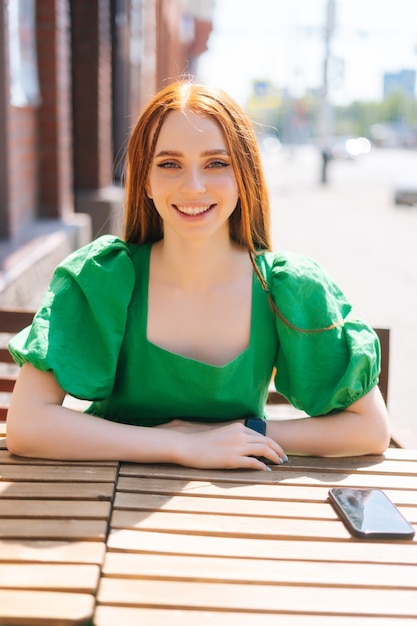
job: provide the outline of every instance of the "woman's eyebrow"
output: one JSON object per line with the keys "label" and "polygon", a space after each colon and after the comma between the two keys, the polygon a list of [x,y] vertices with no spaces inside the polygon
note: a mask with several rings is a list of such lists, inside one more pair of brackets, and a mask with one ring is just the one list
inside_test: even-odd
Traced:
{"label": "woman's eyebrow", "polygon": [[228,150],[221,148],[217,149],[215,149],[204,151],[202,154],[202,156],[206,156],[219,155],[219,154],[223,155],[230,156]]}
{"label": "woman's eyebrow", "polygon": [[178,156],[182,156],[182,153],[178,151],[172,150],[162,150],[156,154],[155,157],[175,156],[178,157]]}
{"label": "woman's eyebrow", "polygon": [[[158,158],[169,156],[174,157],[179,157],[184,155],[180,151],[172,150],[162,150],[154,156]],[[202,155],[204,157],[216,155],[223,155],[230,156],[229,152],[225,149],[221,148],[208,150],[203,152]]]}

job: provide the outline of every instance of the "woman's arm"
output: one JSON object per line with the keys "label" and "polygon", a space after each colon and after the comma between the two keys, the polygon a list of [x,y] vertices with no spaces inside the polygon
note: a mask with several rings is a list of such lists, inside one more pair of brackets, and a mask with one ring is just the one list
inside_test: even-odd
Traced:
{"label": "woman's arm", "polygon": [[25,364],[20,371],[10,405],[7,422],[7,445],[11,453],[21,456],[67,460],[110,460],[152,463],[163,462],[203,468],[235,468],[266,469],[266,465],[254,457],[263,456],[276,463],[285,456],[281,447],[273,440],[258,434],[239,423],[229,423],[222,427],[203,431],[187,432],[166,428],[148,428],[117,423],[62,407],[65,394],[52,373],[39,371],[29,364]]}
{"label": "woman's arm", "polygon": [[[266,421],[268,436],[280,444],[281,448],[289,454],[299,455],[331,457],[340,456],[356,456],[370,454],[382,454],[389,445],[390,435],[387,410],[379,389],[376,387],[362,398],[353,404],[345,411],[332,415],[320,417],[293,418],[286,420],[271,419]],[[178,431],[191,432],[217,429],[219,424],[196,423],[176,420],[163,426]]]}
{"label": "woman's arm", "polygon": [[268,420],[267,425],[267,434],[281,445],[288,454],[295,454],[315,456],[351,456],[383,453],[389,445],[390,433],[388,418],[386,407],[378,387],[374,387],[369,393],[354,403],[345,411],[329,416],[283,420]]}

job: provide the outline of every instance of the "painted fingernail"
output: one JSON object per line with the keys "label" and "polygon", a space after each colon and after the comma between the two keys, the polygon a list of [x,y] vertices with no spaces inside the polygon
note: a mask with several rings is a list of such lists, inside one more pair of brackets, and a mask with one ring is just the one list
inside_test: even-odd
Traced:
{"label": "painted fingernail", "polygon": [[285,462],[289,462],[289,459],[287,455],[285,453],[284,456],[284,460]]}
{"label": "painted fingernail", "polygon": [[267,466],[266,467],[266,471],[272,471],[271,467]]}
{"label": "painted fingernail", "polygon": [[280,456],[279,458],[279,463],[282,464],[284,463],[284,461]]}

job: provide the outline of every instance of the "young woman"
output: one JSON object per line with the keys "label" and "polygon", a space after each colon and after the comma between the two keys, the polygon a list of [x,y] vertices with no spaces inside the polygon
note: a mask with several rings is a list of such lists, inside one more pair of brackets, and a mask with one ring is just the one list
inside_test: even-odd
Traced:
{"label": "young woman", "polygon": [[[286,461],[286,453],[314,455],[357,455],[384,452],[390,439],[385,405],[378,389],[379,343],[371,328],[351,315],[351,307],[339,289],[313,260],[297,255],[270,252],[268,196],[256,139],[246,115],[225,92],[188,82],[177,82],[157,94],[141,115],[131,135],[127,157],[125,230],[123,240],[105,235],[73,254],[58,267],[33,324],[11,341],[10,349],[21,369],[8,414],[8,447],[12,453],[25,456],[78,460],[109,459],[152,463],[169,462],[193,467],[267,469],[263,459],[275,464]],[[311,417],[279,421],[267,420],[266,436],[245,425],[247,417],[265,418],[267,390],[274,368],[276,388]],[[61,406],[67,393],[93,402],[84,414]]]}

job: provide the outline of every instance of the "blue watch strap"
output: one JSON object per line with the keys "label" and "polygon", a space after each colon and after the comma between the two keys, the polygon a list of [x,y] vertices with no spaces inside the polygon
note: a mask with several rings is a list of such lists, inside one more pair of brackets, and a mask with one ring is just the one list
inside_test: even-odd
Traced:
{"label": "blue watch strap", "polygon": [[250,417],[246,418],[245,422],[245,426],[263,435],[267,434],[266,433],[266,423],[264,419],[258,417],[252,416],[254,417]]}

